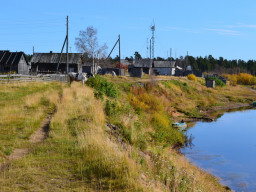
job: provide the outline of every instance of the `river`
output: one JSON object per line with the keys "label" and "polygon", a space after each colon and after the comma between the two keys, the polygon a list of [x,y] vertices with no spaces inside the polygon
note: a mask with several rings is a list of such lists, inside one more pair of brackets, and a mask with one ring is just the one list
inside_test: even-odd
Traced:
{"label": "river", "polygon": [[229,186],[232,190],[239,191],[245,191],[256,192],[256,110],[252,109],[248,110],[233,112],[227,112],[216,121],[212,122],[197,122],[194,127],[190,128],[187,132],[188,136],[192,135],[192,145],[184,148],[181,151],[191,162],[216,176],[221,178],[220,182],[224,185]]}

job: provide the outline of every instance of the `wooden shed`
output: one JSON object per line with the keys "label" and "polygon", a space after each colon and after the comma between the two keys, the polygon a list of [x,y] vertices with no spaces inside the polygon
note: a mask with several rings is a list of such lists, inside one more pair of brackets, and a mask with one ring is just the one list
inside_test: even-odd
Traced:
{"label": "wooden shed", "polygon": [[0,51],[0,73],[7,73],[11,71],[14,71],[19,74],[29,74],[30,65],[29,64],[26,59],[24,52],[16,52],[4,51]]}
{"label": "wooden shed", "polygon": [[215,88],[215,80],[205,78],[207,79],[205,79],[206,83],[206,87],[211,88]]}

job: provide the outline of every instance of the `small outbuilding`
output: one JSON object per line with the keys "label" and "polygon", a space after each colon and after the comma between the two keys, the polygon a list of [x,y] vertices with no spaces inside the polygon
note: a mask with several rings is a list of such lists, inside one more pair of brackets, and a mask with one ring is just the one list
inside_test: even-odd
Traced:
{"label": "small outbuilding", "polygon": [[215,88],[215,80],[209,79],[205,79],[206,83],[206,87],[211,88]]}
{"label": "small outbuilding", "polygon": [[24,52],[16,52],[4,51],[0,51],[0,73],[7,73],[11,71],[14,71],[19,74],[29,74],[30,66],[25,56]]}

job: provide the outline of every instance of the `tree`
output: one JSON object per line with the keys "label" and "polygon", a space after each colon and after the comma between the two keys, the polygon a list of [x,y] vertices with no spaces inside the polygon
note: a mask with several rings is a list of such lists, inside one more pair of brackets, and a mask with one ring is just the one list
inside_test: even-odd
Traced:
{"label": "tree", "polygon": [[105,44],[101,46],[99,45],[97,35],[97,28],[96,30],[93,26],[89,26],[85,31],[80,31],[79,33],[79,37],[75,38],[75,45],[78,51],[84,54],[89,58],[99,57],[101,58],[106,56],[106,49],[108,48],[106,44]]}
{"label": "tree", "polygon": [[155,60],[160,61],[165,61],[165,59],[161,57],[157,57],[157,59]]}
{"label": "tree", "polygon": [[79,52],[83,53],[83,61],[86,62],[91,62],[92,60],[93,72],[94,73],[95,73],[97,69],[97,67],[95,61],[95,57],[98,58],[98,66],[99,64],[99,59],[101,58],[105,58],[106,54],[107,45],[105,43],[103,46],[99,46],[98,42],[97,33],[97,29],[96,29],[92,26],[88,26],[90,27],[87,27],[86,31],[81,31],[80,30],[79,35],[80,36],[75,39],[75,43],[76,47]]}
{"label": "tree", "polygon": [[135,60],[138,60],[142,59],[141,54],[140,56],[139,52],[135,51],[134,56]]}

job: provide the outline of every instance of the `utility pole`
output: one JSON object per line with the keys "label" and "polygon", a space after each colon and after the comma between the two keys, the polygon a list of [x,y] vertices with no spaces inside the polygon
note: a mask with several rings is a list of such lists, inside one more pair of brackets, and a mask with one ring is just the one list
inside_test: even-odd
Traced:
{"label": "utility pole", "polygon": [[118,37],[119,37],[119,76],[121,76],[121,55],[120,42],[120,33]]}
{"label": "utility pole", "polygon": [[34,45],[33,47],[33,56],[34,54]]}
{"label": "utility pole", "polygon": [[170,48],[170,58],[172,58],[172,48]]}
{"label": "utility pole", "polygon": [[66,71],[67,75],[69,71],[68,56],[68,15],[67,17],[67,32],[66,39],[67,37],[66,42],[66,67],[67,67]]}

